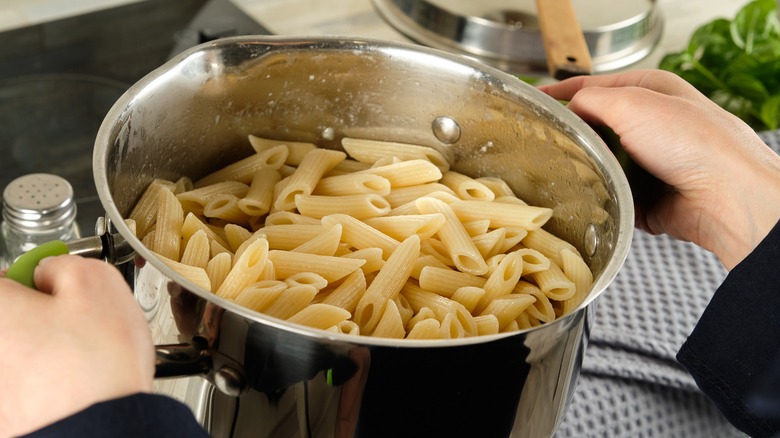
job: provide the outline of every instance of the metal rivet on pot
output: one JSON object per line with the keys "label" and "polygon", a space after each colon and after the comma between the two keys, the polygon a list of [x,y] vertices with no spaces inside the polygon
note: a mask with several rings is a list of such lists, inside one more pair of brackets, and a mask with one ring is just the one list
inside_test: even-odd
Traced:
{"label": "metal rivet on pot", "polygon": [[236,397],[242,394],[247,387],[247,383],[243,374],[232,366],[228,365],[224,365],[214,373],[214,383],[217,388],[225,394],[229,396]]}
{"label": "metal rivet on pot", "polygon": [[460,139],[461,133],[461,129],[458,123],[450,117],[446,116],[438,116],[432,123],[432,129],[435,136],[438,140],[445,144],[454,144]]}
{"label": "metal rivet on pot", "polygon": [[598,249],[599,241],[599,237],[598,232],[594,224],[590,224],[585,230],[584,237],[584,248],[586,252],[589,257],[593,257]]}

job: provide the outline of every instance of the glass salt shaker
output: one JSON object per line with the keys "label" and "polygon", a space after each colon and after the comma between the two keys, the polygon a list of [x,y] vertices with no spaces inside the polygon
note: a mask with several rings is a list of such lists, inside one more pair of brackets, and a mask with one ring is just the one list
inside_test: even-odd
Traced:
{"label": "glass salt shaker", "polygon": [[0,243],[3,247],[0,262],[0,268],[10,266],[18,256],[43,243],[55,240],[67,241],[79,238],[80,234],[76,220],[76,206],[72,187],[68,181],[56,175],[41,173],[23,175],[9,183],[3,191],[3,207],[2,214],[3,220],[0,224]]}

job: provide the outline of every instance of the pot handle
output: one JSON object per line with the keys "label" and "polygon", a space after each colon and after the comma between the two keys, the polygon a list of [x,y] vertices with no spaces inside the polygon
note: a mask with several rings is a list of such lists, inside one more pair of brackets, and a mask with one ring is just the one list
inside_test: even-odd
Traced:
{"label": "pot handle", "polygon": [[44,243],[26,252],[17,258],[7,270],[7,277],[31,288],[35,288],[33,279],[34,269],[42,259],[51,256],[71,254],[87,257],[104,259],[109,263],[116,265],[121,265],[133,259],[134,251],[121,234],[110,232],[110,220],[101,216],[96,223],[96,235],[66,242],[57,240]]}

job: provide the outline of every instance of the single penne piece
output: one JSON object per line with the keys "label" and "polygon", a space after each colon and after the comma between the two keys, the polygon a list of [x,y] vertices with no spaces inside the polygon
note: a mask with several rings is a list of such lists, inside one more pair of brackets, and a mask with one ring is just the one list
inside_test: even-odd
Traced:
{"label": "single penne piece", "polygon": [[513,294],[525,294],[533,296],[536,300],[533,304],[526,309],[524,313],[526,313],[541,322],[550,322],[555,319],[556,315],[552,304],[550,300],[537,286],[525,281],[520,280],[513,290]]}
{"label": "single penne piece", "polygon": [[483,310],[492,302],[500,297],[510,294],[522,275],[523,271],[523,260],[520,254],[513,252],[502,259],[495,271],[491,273],[483,287],[486,293],[474,310],[475,313],[482,314]]}
{"label": "single penne piece", "polygon": [[439,191],[456,195],[449,187],[437,182],[429,183],[402,187],[391,189],[389,193],[385,196],[386,200],[390,203],[391,207],[395,208],[407,203],[412,202],[419,198]]}
{"label": "single penne piece", "polygon": [[186,212],[190,212],[196,215],[203,215],[204,208],[209,201],[218,195],[233,195],[238,197],[242,197],[246,195],[249,189],[249,185],[236,181],[225,181],[205,186],[180,193],[176,195],[177,199],[181,202],[182,206]]}
{"label": "single penne piece", "polygon": [[146,188],[128,216],[128,218],[134,220],[136,224],[136,234],[139,238],[143,239],[156,223],[157,217],[157,211],[159,203],[159,193],[161,189],[175,190],[175,184],[171,181],[160,179],[155,179]]}
{"label": "single penne piece", "polygon": [[284,282],[290,287],[301,285],[310,285],[319,291],[328,286],[329,282],[322,276],[313,272],[300,272],[291,275],[285,278]]}
{"label": "single penne piece", "polygon": [[202,229],[207,235],[210,241],[215,241],[224,248],[229,248],[229,244],[227,243],[226,239],[219,235],[215,230],[192,213],[188,213],[184,219],[181,229],[181,235],[184,240],[189,240],[193,234]]}
{"label": "single penne piece", "polygon": [[336,213],[349,215],[357,219],[365,219],[385,215],[391,210],[390,206],[382,196],[370,193],[366,194],[335,196],[310,195],[302,194],[295,195],[294,206],[302,215],[315,218],[319,218]]}
{"label": "single penne piece", "polygon": [[422,321],[428,319],[435,319],[438,321],[435,314],[431,309],[426,307],[421,307],[423,308],[418,309],[411,319],[407,323],[407,327],[406,325],[407,332],[411,330],[413,326]]}
{"label": "single penne piece", "polygon": [[300,286],[290,287],[282,291],[275,301],[268,306],[262,313],[277,318],[286,320],[294,315],[308,306],[317,294],[317,290],[313,286],[307,285],[298,285]]}
{"label": "single penne piece", "polygon": [[387,217],[380,217],[368,218],[364,220],[366,224],[397,240],[401,241],[416,233],[421,240],[427,239],[437,233],[444,224],[445,219],[443,215],[438,213],[432,214],[406,215]]}
{"label": "single penne piece", "polygon": [[366,261],[359,259],[349,259],[341,257],[324,256],[312,254],[300,253],[278,250],[271,250],[268,254],[268,258],[274,265],[277,278],[284,279],[292,275],[303,272],[313,272],[318,274],[325,278],[328,282],[334,282],[348,275],[361,267]]}
{"label": "single penne piece", "polygon": [[340,323],[349,319],[351,316],[350,312],[338,307],[320,303],[316,303],[308,306],[299,311],[287,319],[289,322],[319,329],[326,329],[332,326],[336,326]]}
{"label": "single penne piece", "polygon": [[207,267],[210,257],[209,239],[204,230],[200,230],[193,235],[186,243],[180,260],[182,264],[188,265],[205,269]]}
{"label": "single penne piece", "polygon": [[277,182],[281,180],[281,175],[276,169],[266,168],[255,172],[248,190],[244,196],[238,202],[238,208],[248,216],[260,216],[264,215],[270,211],[273,201],[274,187]]}
{"label": "single penne piece", "polygon": [[241,246],[241,244],[252,236],[253,233],[248,230],[240,225],[232,224],[228,224],[223,227],[226,239],[229,245],[229,249],[234,252]]}
{"label": "single penne piece", "polygon": [[337,196],[363,194],[376,194],[384,197],[390,193],[390,182],[386,179],[378,175],[350,173],[336,176],[325,177],[320,180],[312,193],[316,195]]}
{"label": "single penne piece", "polygon": [[500,263],[508,254],[502,253],[493,256],[486,260],[486,262],[488,265],[489,269],[487,274],[482,277],[488,278],[498,267]]}
{"label": "single penne piece", "polygon": [[196,286],[209,291],[211,290],[211,283],[205,269],[198,267],[187,265],[172,259],[166,257],[160,254],[156,253],[159,259],[179,275]]}
{"label": "single penne piece", "polygon": [[392,188],[405,187],[439,181],[443,173],[434,164],[428,161],[419,159],[414,159],[384,166],[374,167],[357,172],[360,173],[367,173],[381,176],[389,180]]}
{"label": "single penne piece", "polygon": [[462,338],[466,336],[464,329],[456,319],[454,313],[449,313],[442,319],[440,327],[440,331],[442,339],[455,339]]}
{"label": "single penne piece", "polygon": [[263,280],[251,284],[247,286],[239,293],[235,299],[236,303],[245,307],[262,313],[273,303],[278,299],[282,292],[286,290],[288,286],[285,282],[270,280]]}
{"label": "single penne piece", "polygon": [[485,309],[479,312],[480,315],[492,314],[495,315],[499,322],[499,330],[504,331],[508,325],[512,323],[519,315],[535,301],[534,297],[530,295],[520,294],[509,294],[497,298],[488,304]]}
{"label": "single penne piece", "polygon": [[339,256],[341,257],[353,259],[361,259],[367,261],[361,268],[364,274],[373,273],[379,271],[384,266],[383,251],[379,248],[364,248]]}
{"label": "single penne piece", "polygon": [[485,260],[499,253],[502,248],[503,248],[506,234],[506,228],[499,228],[490,231],[484,234],[472,237],[472,241],[482,255]]}
{"label": "single penne piece", "polygon": [[444,322],[445,317],[449,314],[453,314],[464,333],[468,336],[476,335],[476,327],[474,323],[472,314],[460,303],[432,292],[424,290],[412,282],[407,282],[402,289],[401,295],[406,298],[413,309],[417,311],[423,308],[427,308],[431,309],[439,320]]}
{"label": "single penne piece", "polygon": [[255,153],[243,159],[228,165],[196,181],[194,185],[197,189],[208,185],[225,181],[238,181],[248,185],[251,181],[255,172],[264,168],[270,168],[279,169],[285,162],[289,153],[288,148],[284,145],[280,145],[259,153]]}
{"label": "single penne piece", "polygon": [[535,249],[555,263],[560,266],[562,263],[560,254],[563,249],[567,249],[576,254],[579,254],[576,248],[568,242],[543,229],[528,231],[528,235],[522,240],[522,244],[529,248]]}
{"label": "single penne piece", "polygon": [[562,262],[561,267],[564,273],[575,285],[576,291],[573,297],[564,301],[564,305],[563,310],[565,315],[569,313],[582,303],[584,299],[589,293],[592,287],[593,281],[593,275],[587,264],[580,255],[573,252],[568,249],[563,249],[560,255]]}
{"label": "single penne piece", "polygon": [[242,254],[238,255],[231,269],[215,294],[228,299],[233,299],[248,285],[258,280],[265,266],[269,254],[268,245],[268,241],[263,238],[258,238],[246,247]]}
{"label": "single penne piece", "polygon": [[250,134],[248,137],[249,143],[256,153],[261,153],[278,146],[283,145],[287,147],[288,151],[288,155],[285,161],[285,164],[293,166],[298,166],[301,162],[306,154],[318,147],[315,144],[306,142],[296,142],[271,139],[255,136]]}
{"label": "single penne piece", "polygon": [[549,269],[533,273],[529,276],[548,298],[557,301],[564,301],[573,297],[576,292],[576,285],[567,277],[556,263],[550,263]]}
{"label": "single penne piece", "polygon": [[501,253],[507,253],[513,250],[518,247],[518,246],[527,235],[528,231],[522,228],[514,227],[501,227],[506,231],[503,244],[499,251]]}
{"label": "single penne piece", "polygon": [[290,225],[294,224],[311,225],[319,225],[321,224],[319,219],[311,218],[293,212],[285,211],[279,211],[267,215],[265,219],[265,226],[280,225]]}
{"label": "single penne piece", "polygon": [[534,273],[549,269],[551,261],[540,252],[531,248],[520,248],[514,251],[522,257],[523,261],[523,276],[528,276]]}
{"label": "single penne piece", "polygon": [[210,291],[217,291],[232,267],[232,255],[228,252],[222,252],[212,256],[212,257],[207,264],[206,271],[211,284]]}
{"label": "single penne piece", "polygon": [[474,313],[474,310],[486,293],[483,288],[474,286],[462,286],[457,289],[451,297],[451,299],[460,303],[470,312]]}
{"label": "single penne piece", "polygon": [[355,218],[344,214],[333,214],[323,217],[321,220],[322,226],[331,226],[337,224],[342,224],[342,241],[357,249],[374,248],[378,248],[382,250],[383,258],[387,259],[390,255],[400,245],[399,241],[391,237]]}
{"label": "single penne piece", "polygon": [[321,300],[321,303],[332,305],[343,308],[351,313],[355,311],[358,302],[366,290],[366,280],[365,276],[361,270],[356,270],[344,279],[341,284]]}
{"label": "single penne piece", "polygon": [[415,264],[412,270],[411,277],[419,281],[422,270],[424,268],[427,266],[431,266],[451,271],[453,270],[434,256],[427,254],[421,254],[419,258],[415,262]]}
{"label": "single penne piece", "polygon": [[232,257],[234,253],[220,244],[215,240],[209,240],[210,257],[212,258],[221,253],[226,253]]}
{"label": "single penne piece", "polygon": [[486,176],[484,177],[478,177],[474,180],[482,184],[494,193],[494,198],[496,198],[507,196],[515,196],[514,192],[506,182],[502,178],[496,177]]}
{"label": "single penne piece", "polygon": [[282,211],[288,211],[295,208],[295,199],[297,195],[310,195],[319,181],[323,176],[340,162],[346,158],[345,152],[323,149],[314,149],[305,155],[300,164],[295,171],[289,178],[281,190],[276,197],[274,203],[274,209]]}
{"label": "single penne piece", "polygon": [[225,194],[215,196],[206,203],[203,210],[203,215],[210,219],[220,219],[235,224],[239,223],[244,224],[248,224],[248,215],[239,208],[238,203],[240,199],[233,195]]}
{"label": "single penne piece", "polygon": [[548,208],[494,202],[471,200],[463,200],[454,202],[450,205],[457,217],[462,221],[469,221],[483,219],[489,219],[491,223],[491,228],[508,227],[517,227],[529,230],[534,230],[538,229],[548,221],[552,215],[552,209]]}
{"label": "single penne piece", "polygon": [[440,183],[448,187],[462,200],[491,201],[495,198],[494,192],[480,182],[468,176],[452,170],[443,173]]}
{"label": "single penne piece", "polygon": [[399,294],[393,301],[395,302],[396,306],[401,317],[402,323],[405,328],[407,324],[411,319],[416,312],[408,301],[404,296]]}
{"label": "single penne piece", "polygon": [[184,215],[181,205],[173,193],[168,188],[164,188],[158,191],[158,199],[157,216],[154,237],[151,243],[151,250],[167,258],[175,261],[179,261]]}
{"label": "single penne piece", "polygon": [[338,164],[329,172],[325,176],[327,177],[353,173],[368,169],[372,166],[368,163],[364,163],[351,159],[345,159]]}
{"label": "single penne piece", "polygon": [[395,298],[399,293],[409,277],[415,260],[419,257],[420,243],[419,237],[415,235],[403,241],[389,257],[383,267],[377,274],[358,303],[355,314],[355,320],[361,327],[361,331],[368,334],[372,333],[383,313],[387,302]]}
{"label": "single penne piece", "polygon": [[407,335],[404,326],[403,321],[395,300],[388,300],[384,308],[384,310],[375,328],[370,336],[397,339],[402,339]]}
{"label": "single penne piece", "polygon": [[512,332],[519,331],[520,329],[519,325],[517,321],[518,320],[512,320],[507,326],[503,328],[502,332]]}
{"label": "single penne piece", "polygon": [[327,329],[326,330],[331,332],[349,335],[356,336],[360,336],[360,331],[359,327],[355,322],[350,320],[346,320],[341,322],[338,324]]}
{"label": "single penne piece", "polygon": [[172,192],[177,195],[180,193],[186,192],[192,190],[194,186],[193,182],[191,178],[186,176],[182,176],[174,183],[175,187]]}
{"label": "single penne piece", "polygon": [[328,256],[335,256],[339,246],[342,232],[342,228],[341,224],[337,224],[327,227],[322,227],[325,229],[321,233],[307,242],[305,242],[291,250],[293,252],[300,252],[304,253]]}
{"label": "single penne piece", "polygon": [[490,226],[490,222],[487,218],[482,220],[479,220],[463,222],[462,223],[466,231],[471,237],[475,237],[489,232]]}
{"label": "single penne piece", "polygon": [[133,235],[138,236],[137,231],[137,225],[135,220],[131,219],[124,219],[123,221]]}
{"label": "single penne piece", "polygon": [[475,316],[474,319],[477,328],[478,336],[495,334],[499,333],[499,320],[495,315],[491,314],[486,314],[484,315]]}
{"label": "single penne piece", "polygon": [[[540,321],[532,316],[526,311],[526,312],[521,313],[515,321],[517,323],[518,329],[522,330],[532,328],[541,325]],[[529,309],[531,308],[529,305]]]}
{"label": "single penne piece", "polygon": [[445,297],[452,297],[459,288],[466,286],[470,286],[482,288],[488,280],[484,278],[451,269],[445,269],[440,267],[430,266],[426,266],[420,271],[419,280],[420,287],[426,290],[436,293]]}
{"label": "single penne piece", "polygon": [[441,338],[441,323],[435,318],[427,318],[413,324],[407,334],[405,339],[437,339]]}
{"label": "single penne piece", "polygon": [[423,214],[441,213],[445,218],[445,222],[436,234],[445,246],[450,257],[457,268],[463,272],[475,275],[482,275],[486,273],[488,268],[484,258],[476,247],[449,205],[437,199],[426,197],[416,200],[417,209]]}
{"label": "single penne piece", "polygon": [[358,161],[372,164],[383,158],[392,157],[397,157],[405,161],[416,159],[421,159],[429,161],[435,165],[443,172],[447,171],[450,165],[449,161],[438,151],[430,147],[405,143],[351,138],[346,137],[342,139],[342,145],[350,157]]}
{"label": "single penne piece", "polygon": [[[276,225],[270,225],[260,229],[255,233],[261,233],[265,235],[271,249],[290,251],[315,238],[325,231],[326,227],[318,223],[314,225],[302,224]],[[328,227],[332,226],[329,223]]]}

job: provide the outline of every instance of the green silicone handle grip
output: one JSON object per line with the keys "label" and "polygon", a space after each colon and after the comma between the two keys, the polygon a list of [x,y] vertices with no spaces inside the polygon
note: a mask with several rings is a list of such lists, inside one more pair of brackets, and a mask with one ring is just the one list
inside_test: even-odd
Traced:
{"label": "green silicone handle grip", "polygon": [[35,288],[33,277],[34,270],[41,260],[46,257],[67,254],[69,253],[69,249],[65,243],[61,241],[51,241],[40,245],[19,256],[15,262],[9,267],[6,276],[30,288]]}

